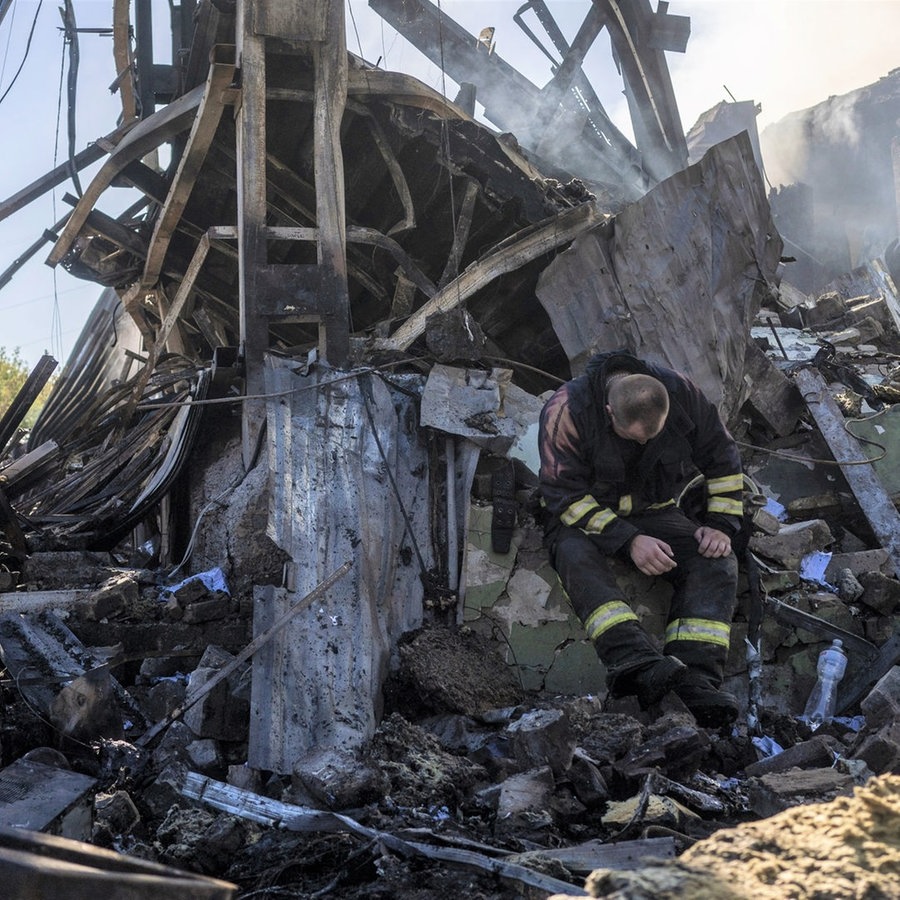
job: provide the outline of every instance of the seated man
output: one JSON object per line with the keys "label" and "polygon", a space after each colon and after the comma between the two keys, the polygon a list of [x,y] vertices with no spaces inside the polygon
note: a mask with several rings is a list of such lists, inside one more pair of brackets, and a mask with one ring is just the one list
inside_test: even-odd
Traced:
{"label": "seated man", "polygon": [[[739,707],[735,696],[721,690],[739,569],[730,542],[741,528],[743,475],[739,452],[716,409],[685,376],[620,351],[595,355],[584,374],[563,385],[547,402],[540,417],[540,490],[548,515],[546,534],[551,560],[606,669],[612,696],[636,695],[644,709],[673,689],[703,726],[722,726],[735,720]],[[608,563],[611,556],[629,560],[640,572],[669,579],[674,589],[661,653],[626,602]],[[702,523],[689,518],[676,503],[677,492],[697,473],[705,475],[708,500]]]}

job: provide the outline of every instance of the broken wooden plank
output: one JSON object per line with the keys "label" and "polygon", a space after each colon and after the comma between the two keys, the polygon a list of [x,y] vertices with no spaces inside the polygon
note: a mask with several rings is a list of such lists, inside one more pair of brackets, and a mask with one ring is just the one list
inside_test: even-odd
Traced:
{"label": "broken wooden plank", "polygon": [[223,811],[276,827],[298,832],[335,831],[346,832],[371,841],[378,841],[391,850],[404,856],[422,856],[429,859],[493,874],[505,881],[551,893],[573,896],[588,896],[587,891],[572,884],[517,864],[494,858],[469,850],[434,846],[415,841],[406,840],[390,833],[368,828],[349,816],[275,801],[189,771],[180,790],[184,796]]}
{"label": "broken wooden plank", "polygon": [[[67,255],[86,221],[90,211],[121,170],[131,162],[141,158],[167,140],[190,127],[204,95],[205,85],[199,85],[195,89],[171,102],[165,107],[132,127],[115,148],[83,194],[47,259],[47,265],[56,266]],[[65,177],[68,177],[68,167],[60,167],[65,169]]]}
{"label": "broken wooden plank", "polygon": [[213,140],[227,100],[225,90],[232,82],[235,70],[234,47],[216,46],[214,50],[215,58],[210,66],[203,98],[198,109],[188,138],[164,204],[157,217],[150,242],[141,283],[145,289],[155,285],[159,278],[168,248]]}
{"label": "broken wooden plank", "polygon": [[18,427],[29,411],[52,374],[58,363],[50,354],[44,354],[34,368],[0,419],[0,451],[4,450]]}
{"label": "broken wooden plank", "polygon": [[808,408],[844,475],[876,537],[889,555],[896,574],[900,572],[900,516],[867,457],[863,447],[845,428],[845,420],[823,377],[815,368],[803,368],[795,374],[795,379]]}
{"label": "broken wooden plank", "polygon": [[586,875],[599,868],[618,870],[634,870],[652,861],[675,858],[675,842],[673,837],[656,837],[609,843],[596,839],[571,847],[550,848],[526,852],[517,856],[518,860],[526,865],[533,860],[536,865],[552,860],[574,874]]}
{"label": "broken wooden plank", "polygon": [[[100,159],[106,154],[108,145],[96,141],[75,155],[73,160],[64,162],[43,176],[0,203],[0,222],[44,194],[68,180],[71,176],[73,163],[76,171],[80,171]],[[133,123],[125,123],[106,136],[104,140],[114,145],[119,143],[131,128]]]}

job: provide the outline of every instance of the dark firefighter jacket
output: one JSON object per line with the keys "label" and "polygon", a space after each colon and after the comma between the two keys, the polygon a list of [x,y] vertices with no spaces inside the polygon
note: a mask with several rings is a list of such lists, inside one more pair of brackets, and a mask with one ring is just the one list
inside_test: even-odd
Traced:
{"label": "dark firefighter jacket", "polygon": [[[549,516],[550,533],[560,523],[595,535],[600,551],[612,555],[640,532],[627,516],[673,506],[682,487],[699,472],[705,476],[707,493],[705,523],[734,537],[741,525],[743,476],[739,451],[715,408],[689,379],[669,369],[639,360],[624,351],[597,354],[589,363],[585,374],[565,384],[552,395],[541,412],[539,441],[540,457],[540,491]],[[615,372],[647,373],[663,382],[669,395],[670,409],[663,431],[644,446],[616,437],[606,413],[606,379]]]}

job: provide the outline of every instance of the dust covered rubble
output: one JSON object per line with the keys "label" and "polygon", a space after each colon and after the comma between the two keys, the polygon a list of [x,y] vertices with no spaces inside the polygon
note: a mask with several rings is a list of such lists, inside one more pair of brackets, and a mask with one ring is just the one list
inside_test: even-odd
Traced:
{"label": "dust covered rubble", "polygon": [[[411,635],[400,647],[400,665],[385,689],[385,713],[371,745],[355,753],[331,751],[310,757],[288,778],[246,769],[249,669],[242,665],[180,716],[188,687],[202,685],[233,661],[248,638],[239,601],[201,584],[161,593],[151,572],[105,566],[85,557],[97,580],[66,607],[71,631],[106,649],[121,684],[151,721],[168,723],[157,742],[143,748],[130,729],[79,741],[61,735],[35,715],[7,679],[4,686],[3,764],[27,755],[94,777],[90,842],[141,858],[223,879],[248,892],[268,886],[286,896],[307,896],[327,888],[353,898],[389,886],[393,896],[446,896],[448,878],[470,885],[466,894],[497,897],[558,894],[631,897],[676,895],[699,879],[711,896],[751,896],[747,893],[715,894],[723,882],[738,892],[725,866],[743,857],[759,861],[752,877],[802,885],[804,893],[756,895],[850,897],[862,882],[890,897],[896,852],[887,823],[897,832],[898,779],[873,776],[900,772],[900,667],[892,667],[860,704],[860,715],[827,723],[814,733],[799,719],[776,710],[761,710],[762,729],[783,752],[768,756],[743,724],[730,733],[700,728],[673,693],[646,712],[627,699],[525,692],[490,640],[471,628],[431,626]],[[184,782],[191,774],[234,787],[237,797],[257,796],[298,809],[337,812],[378,835],[398,836],[459,853],[452,862],[410,858],[384,844],[318,830],[302,834],[220,809],[185,795]],[[814,832],[846,847],[866,846],[852,863],[866,873],[815,864]],[[167,644],[161,651],[128,654],[109,639],[137,626],[153,628]],[[271,862],[289,846],[297,864]],[[189,614],[192,607],[218,611],[217,616]],[[770,667],[790,673],[791,664],[773,660]],[[777,864],[761,857],[763,844]]]}
{"label": "dust covered rubble", "polygon": [[[829,642],[817,622],[889,651],[896,634],[900,591],[887,553],[866,540],[865,523],[838,481],[826,478],[783,506],[784,521],[758,511],[752,544],[769,604],[761,628],[763,699],[755,728],[743,717],[731,733],[700,728],[674,694],[646,712],[627,699],[525,690],[502,653],[502,640],[477,628],[431,626],[408,636],[398,648],[399,666],[385,687],[380,725],[370,745],[354,753],[330,751],[312,755],[288,778],[246,767],[250,666],[235,661],[251,640],[251,602],[199,577],[162,589],[160,572],[127,568],[113,553],[33,553],[6,599],[41,616],[52,610],[83,646],[85,668],[105,662],[120,690],[50,696],[44,717],[28,697],[25,672],[5,672],[0,743],[4,768],[25,757],[93,777],[89,840],[98,846],[233,882],[241,892],[278,896],[466,896],[584,895],[620,897],[895,896],[900,762],[900,667],[887,665],[841,716],[813,732],[797,716],[814,681],[816,654]],[[866,401],[894,402],[879,354],[829,343],[832,332],[803,335],[837,393],[842,380],[850,415]],[[735,616],[727,685],[750,704],[746,639],[750,615],[744,590]],[[758,422],[749,422],[746,437],[819,460],[828,453],[814,428],[775,437]],[[232,788],[232,808],[214,807],[184,791],[191,777]],[[537,527],[520,505],[517,524],[530,565],[541,566]],[[746,468],[766,492],[779,480],[770,460],[749,454]],[[800,340],[771,317],[760,327],[788,351]],[[358,830],[321,821],[307,811],[336,813]],[[246,815],[268,801],[287,819]],[[140,739],[155,722],[160,738],[143,746]],[[826,563],[813,575],[803,564],[818,556]],[[214,686],[185,709],[186,696]]]}

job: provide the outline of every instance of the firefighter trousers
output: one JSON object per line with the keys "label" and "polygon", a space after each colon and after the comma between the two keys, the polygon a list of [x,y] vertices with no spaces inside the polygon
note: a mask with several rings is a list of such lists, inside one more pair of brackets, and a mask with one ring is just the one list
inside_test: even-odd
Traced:
{"label": "firefighter trousers", "polygon": [[[678,657],[698,677],[715,689],[721,685],[729,646],[730,626],[736,601],[738,563],[734,553],[715,559],[700,556],[694,534],[699,526],[676,507],[630,516],[628,520],[643,533],[660,539],[671,545],[677,566],[663,576],[673,587],[661,653]],[[574,610],[583,623],[607,672],[610,691],[627,694],[628,677],[662,658],[656,641],[648,634],[629,605],[611,567],[609,557],[598,549],[599,538],[576,528],[559,525],[548,537],[551,559]],[[616,555],[633,567],[626,547]]]}

